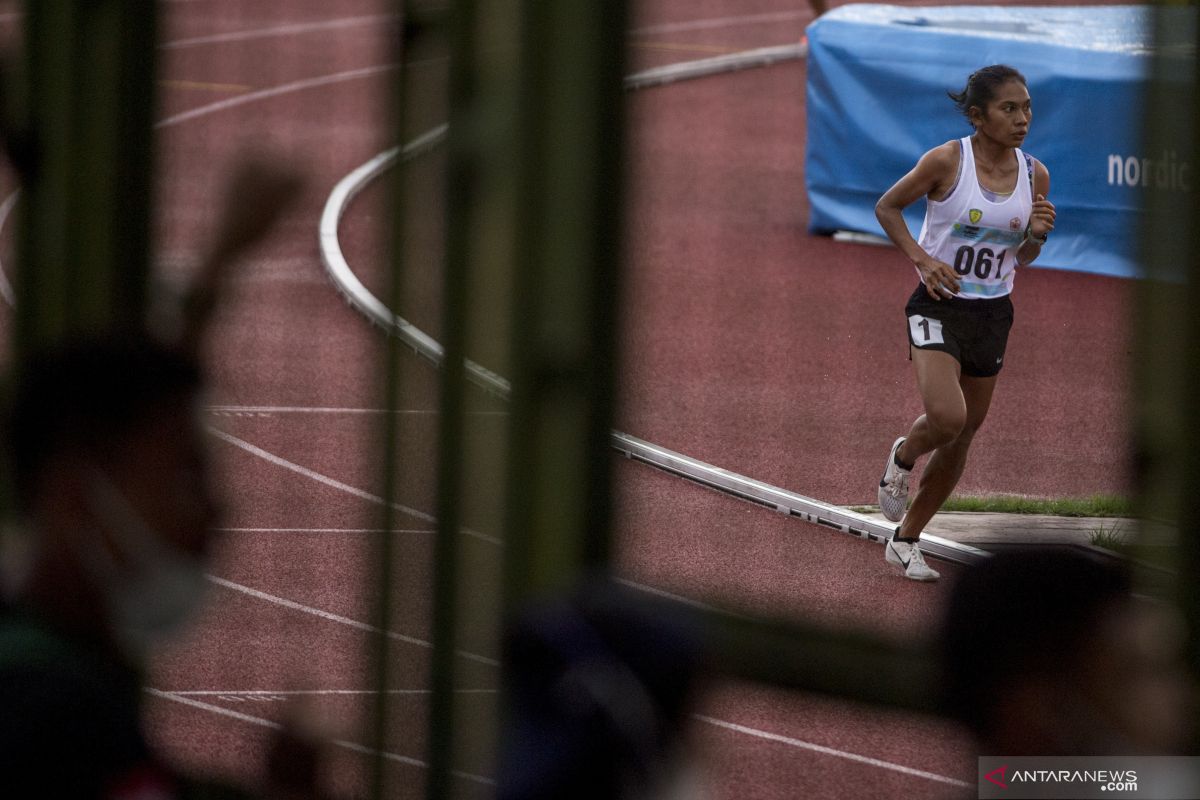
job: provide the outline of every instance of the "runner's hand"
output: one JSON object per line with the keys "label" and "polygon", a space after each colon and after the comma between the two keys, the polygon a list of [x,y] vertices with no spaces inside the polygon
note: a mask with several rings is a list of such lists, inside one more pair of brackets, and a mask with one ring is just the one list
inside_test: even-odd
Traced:
{"label": "runner's hand", "polygon": [[1029,226],[1030,234],[1040,239],[1045,237],[1053,230],[1056,214],[1055,206],[1042,194],[1038,194],[1034,200]]}
{"label": "runner's hand", "polygon": [[260,157],[248,156],[234,167],[232,174],[226,183],[224,201],[219,209],[215,236],[206,260],[213,270],[223,267],[263,238],[292,203],[303,187],[303,179],[300,173],[281,163]]}
{"label": "runner's hand", "polygon": [[930,258],[919,261],[916,265],[924,285],[929,296],[936,300],[954,296],[960,288],[959,278],[952,267],[944,262]]}

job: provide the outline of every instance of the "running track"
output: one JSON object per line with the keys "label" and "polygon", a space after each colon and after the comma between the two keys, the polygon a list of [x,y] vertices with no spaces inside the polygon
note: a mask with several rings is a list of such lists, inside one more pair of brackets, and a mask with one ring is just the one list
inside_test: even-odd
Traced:
{"label": "running track", "polygon": [[[390,50],[380,4],[358,0],[250,8],[224,0],[165,3],[160,153],[159,263],[164,280],[178,279],[196,262],[226,168],[241,148],[265,149],[294,159],[309,171],[306,195],[243,270],[210,355],[218,385],[210,420],[230,506],[210,606],[191,634],[156,663],[150,722],[173,756],[194,767],[246,780],[254,776],[273,723],[303,713],[319,716],[342,742],[332,772],[339,789],[361,792],[364,698],[371,548],[379,538],[372,442],[380,336],[339,300],[320,270],[314,235],[323,198],[341,175],[392,144],[382,123]],[[631,168],[620,429],[737,472],[832,502],[869,503],[880,453],[917,409],[897,319],[913,276],[890,251],[806,236],[803,184],[804,64],[795,63],[643,91],[631,97]],[[618,571],[630,580],[695,598],[865,627],[895,636],[924,635],[948,584],[912,586],[885,569],[877,546],[812,527],[618,459]],[[1127,283],[1067,273],[1029,270],[1020,280],[1010,362],[963,486],[969,491],[1072,494],[1123,489],[1128,479],[1118,465],[1124,422]],[[937,720],[874,711],[827,699],[722,683],[705,698],[693,731],[716,798],[973,796],[971,751],[960,730]],[[415,357],[404,364],[402,439],[407,470],[401,497],[396,615],[388,638],[393,660],[389,768],[396,795],[419,797],[428,648],[431,469],[437,373]],[[630,58],[636,68],[798,40],[808,17],[788,3],[656,0],[637,7]],[[485,718],[496,697],[495,636],[484,625],[464,642],[458,670],[464,708]],[[343,246],[367,274],[380,263],[381,242],[371,235],[380,203],[368,189],[343,225]],[[465,556],[483,574],[495,571],[497,527],[486,502],[468,511]],[[404,314],[436,334],[436,271],[413,277]],[[492,397],[472,396],[472,435],[482,448],[501,434],[504,407]],[[485,796],[491,769],[484,741],[461,760],[463,792]]]}

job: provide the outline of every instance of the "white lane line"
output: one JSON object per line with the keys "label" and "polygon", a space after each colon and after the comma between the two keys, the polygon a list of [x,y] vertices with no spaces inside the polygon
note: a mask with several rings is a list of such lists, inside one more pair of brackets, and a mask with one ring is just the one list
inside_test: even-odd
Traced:
{"label": "white lane line", "polygon": [[[224,527],[214,529],[221,533],[292,533],[315,534],[373,534],[389,532],[384,529],[380,528],[313,528],[291,527]],[[393,528],[389,533],[398,534],[436,534],[434,529],[397,529]]]}
{"label": "white lane line", "polygon": [[[276,698],[312,696],[374,696],[380,694],[379,690],[367,689],[315,689],[313,690],[163,690],[177,696],[202,697],[206,696],[223,697],[261,697]],[[427,695],[433,692],[429,689],[389,689],[382,693],[388,695]],[[455,694],[498,694],[498,689],[454,689]]]}
{"label": "white lane line", "polygon": [[[385,504],[383,498],[352,486],[277,456],[237,437],[215,428],[209,427],[209,433],[231,444],[271,463],[297,473],[335,489],[379,505]],[[434,517],[424,512],[394,503],[391,508],[429,522],[437,522]]]}
{"label": "white lane line", "polygon": [[806,750],[868,765],[959,787],[972,788],[974,784],[942,775],[824,746],[702,715],[692,715],[695,719],[717,727]]}
{"label": "white lane line", "polygon": [[[169,127],[233,107],[286,94],[371,76],[396,69],[396,65],[383,65],[338,73],[286,83],[274,87],[229,98],[168,117],[155,124],[155,129]],[[0,290],[0,294],[10,305],[15,307],[15,298],[0,263],[0,282],[8,287],[7,291]],[[15,193],[6,199],[0,209],[4,214],[0,219],[1,230],[7,214],[19,193]],[[412,62],[409,66],[421,66],[445,60],[440,58]]]}
{"label": "white lane line", "polygon": [[[312,78],[304,79],[233,97],[173,115],[162,120],[155,125],[156,129],[170,127],[203,116],[256,101],[275,97],[286,94],[371,76],[396,69],[396,65],[382,65],[343,72]],[[410,66],[433,62],[413,62]]]}
{"label": "white lane line", "polygon": [[[297,464],[267,451],[228,433],[209,427],[209,433],[262,459],[335,489],[379,505],[385,505],[383,498],[352,486]],[[391,508],[430,523],[436,523],[436,518],[426,513],[398,503],[390,503]],[[501,539],[464,527],[460,529],[462,534],[476,538],[498,546],[502,546]]]}
{"label": "white lane line", "polygon": [[[179,39],[159,45],[162,50],[184,49],[197,46],[271,38],[399,21],[399,16],[394,14],[379,14],[320,21],[295,23]],[[805,19],[812,16],[812,11],[787,11],[780,12],[721,17],[672,23],[662,23],[631,30],[628,34],[633,36],[650,35],[768,24]],[[0,22],[19,18],[19,14],[0,15]]]}
{"label": "white lane line", "polygon": [[[692,715],[698,720],[720,728],[814,752],[900,773],[957,786],[968,787],[972,785],[946,776],[909,767],[882,760],[821,745],[702,715]],[[386,635],[388,638],[428,649],[433,645],[428,641],[393,632],[384,632],[374,626],[336,614],[308,606],[211,575],[207,575],[208,580],[226,588],[287,608],[316,616],[323,619],[370,633]],[[499,661],[458,649],[455,653],[463,658],[490,666],[500,667]]]}
{"label": "white lane line", "polygon": [[[438,411],[434,409],[397,409],[390,412],[386,409],[375,408],[275,406],[265,405],[261,406],[245,405],[211,405],[206,408],[212,413],[249,414],[297,414],[364,415],[385,414],[389,413],[407,415],[438,415]],[[465,411],[469,416],[507,416],[511,412],[499,410]],[[0,215],[4,214],[4,209],[0,205]],[[2,215],[0,217],[0,225],[2,225]]]}
{"label": "white lane line", "polygon": [[[298,23],[276,27],[182,39],[160,45],[160,49],[177,49],[202,44],[286,35],[330,28],[347,27],[396,20],[398,16],[389,14],[338,19],[324,22]],[[632,36],[647,33],[667,33],[784,21],[812,16],[812,12],[778,12],[752,15],[723,17],[675,23],[659,24],[629,31]],[[21,12],[0,13],[0,23],[18,21],[24,16]],[[199,0],[160,0],[172,4],[189,4]]]}
{"label": "white lane line", "polygon": [[[693,715],[700,721],[735,732],[823,754],[953,785],[967,787],[972,785],[955,779],[854,753],[839,750],[702,715]],[[307,606],[208,574],[209,580],[219,585],[277,605],[319,617],[337,623],[375,634],[384,633],[388,638],[430,649],[433,645],[427,641],[392,632],[383,632],[376,627],[336,614]],[[500,667],[499,661],[465,651],[460,650],[455,653],[464,658],[491,666]],[[623,581],[629,585],[647,589],[639,584]]]}
{"label": "white lane line", "polygon": [[[271,720],[246,714],[170,692],[154,689],[146,689],[146,693],[158,698],[185,705],[261,727],[277,730],[283,730],[283,725]],[[340,739],[332,739],[331,744],[357,753],[384,758],[390,761],[416,767],[427,769],[429,765],[425,762],[414,758],[385,751],[379,751],[360,744]],[[496,786],[495,781],[486,777],[460,771],[451,771],[452,776],[488,786]]]}
{"label": "white lane line", "polygon": [[742,617],[742,615],[690,598],[662,589],[654,587],[627,579],[613,576],[614,582],[651,595],[669,599],[678,603],[702,610],[738,617]]}
{"label": "white lane line", "polygon": [[664,34],[671,33],[783,22],[805,19],[813,16],[812,11],[785,11],[779,12],[721,17],[673,23],[656,24],[632,30],[629,34],[635,36]]}
{"label": "white lane line", "polygon": [[172,50],[188,48],[202,45],[244,41],[339,29],[396,21],[398,17],[395,13],[344,18],[322,21],[288,24],[263,28],[207,35],[175,40],[158,46],[163,50]]}
{"label": "white lane line", "polygon": [[[292,610],[297,611],[351,627],[364,632],[383,635],[390,639],[428,649],[432,647],[432,642],[391,631],[384,631],[377,627],[360,621],[309,606],[206,573],[206,578],[211,582],[228,589]],[[457,650],[456,654],[462,658],[489,666],[500,667],[500,661],[464,650]]]}

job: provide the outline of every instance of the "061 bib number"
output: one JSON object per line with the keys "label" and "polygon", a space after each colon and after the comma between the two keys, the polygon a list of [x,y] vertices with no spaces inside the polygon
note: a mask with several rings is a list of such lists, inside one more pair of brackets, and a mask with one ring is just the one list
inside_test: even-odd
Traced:
{"label": "061 bib number", "polygon": [[953,267],[960,276],[967,276],[973,272],[976,277],[985,281],[992,273],[994,267],[997,280],[1000,277],[1002,266],[1008,251],[1002,250],[997,261],[996,255],[990,248],[982,247],[977,250],[969,245],[962,245],[956,252]]}

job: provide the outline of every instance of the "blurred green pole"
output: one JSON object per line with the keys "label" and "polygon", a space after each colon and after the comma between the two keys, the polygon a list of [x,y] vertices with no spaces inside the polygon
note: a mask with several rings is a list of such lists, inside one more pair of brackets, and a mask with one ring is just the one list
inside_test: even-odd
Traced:
{"label": "blurred green pole", "polygon": [[523,5],[520,115],[518,121],[519,197],[513,306],[513,380],[505,576],[507,610],[530,599],[567,590],[586,572],[606,569],[609,559],[610,494],[612,454],[609,441],[612,419],[623,173],[624,72],[626,5],[616,0],[584,0],[574,3],[528,0]]}
{"label": "blurred green pole", "polygon": [[16,126],[28,145],[20,213],[17,319],[14,345],[19,355],[33,346],[70,334],[143,324],[146,310],[149,257],[157,3],[152,0],[63,0],[59,2],[27,2],[25,8],[25,118]]}
{"label": "blurred green pole", "polygon": [[[396,493],[403,477],[397,446],[401,432],[399,408],[401,387],[401,356],[405,349],[398,336],[390,335],[385,340],[383,359],[383,419],[380,432],[382,497],[381,536],[372,554],[375,566],[373,623],[381,631],[391,631],[393,597],[394,563],[397,552],[392,532],[397,526]],[[401,67],[391,85],[391,128],[401,145],[410,139],[408,103],[416,93],[411,65],[415,58],[414,52],[434,27],[416,10],[413,0],[396,0],[394,7],[399,17],[394,59]],[[371,717],[373,728],[371,735],[375,753],[371,773],[371,797],[381,800],[394,794],[386,779],[388,764],[386,757],[390,718],[389,689],[390,665],[388,638],[382,634],[371,640],[371,683],[376,691]],[[406,198],[408,171],[406,160],[400,159],[388,184],[388,222],[390,266],[385,294],[385,304],[392,309],[403,309],[407,243],[409,231]]]}
{"label": "blurred green pole", "polygon": [[[1184,392],[1181,401],[1180,417],[1185,421],[1179,472],[1177,596],[1190,633],[1188,655],[1192,676],[1200,684],[1200,537],[1193,525],[1200,517],[1200,421],[1200,301],[1200,236],[1197,232],[1197,223],[1200,219],[1200,188],[1193,177],[1192,189],[1172,202],[1182,217],[1174,221],[1180,224],[1157,228],[1158,234],[1176,243],[1179,248],[1179,265],[1187,275],[1185,326],[1181,333],[1184,350],[1178,373],[1184,377]],[[1186,9],[1162,9],[1170,13],[1180,12],[1190,16],[1189,55],[1181,65],[1186,71],[1182,109],[1187,116],[1182,129],[1189,133],[1181,142],[1193,175],[1200,166],[1200,65],[1195,49],[1200,43],[1200,31],[1197,27],[1197,7],[1193,5]],[[1193,748],[1200,748],[1200,724],[1194,724]],[[1172,132],[1177,136],[1182,130],[1177,128]],[[1167,220],[1158,220],[1161,227]]]}
{"label": "blurred green pole", "polygon": [[[623,0],[581,0],[572,3],[526,0],[522,4],[516,158],[518,171],[512,303],[511,401],[505,523],[504,610],[508,619],[531,601],[568,592],[585,574],[606,571],[610,561],[611,433],[614,397],[623,171],[626,6]],[[501,719],[511,716],[513,676],[502,667]]]}
{"label": "blurred green pole", "polygon": [[458,591],[465,462],[464,422],[466,383],[466,344],[471,313],[470,272],[474,256],[474,232],[478,198],[479,165],[485,145],[479,119],[476,94],[477,6],[474,0],[456,0],[450,15],[449,120],[445,190],[445,254],[442,306],[442,342],[444,349],[440,386],[437,473],[437,530],[434,552],[433,589],[433,622],[428,752],[429,768],[426,796],[431,800],[443,800],[453,795],[452,787],[456,713],[454,694],[459,620]]}
{"label": "blurred green pole", "polygon": [[[1146,275],[1137,286],[1135,385],[1135,424],[1138,490],[1143,534],[1170,538],[1175,570],[1174,597],[1187,622],[1189,634],[1188,658],[1193,677],[1200,683],[1200,538],[1192,527],[1200,516],[1200,403],[1200,249],[1200,187],[1195,177],[1200,161],[1200,78],[1195,48],[1200,41],[1196,5],[1166,4],[1156,7],[1156,45],[1145,127],[1145,153],[1174,152],[1180,164],[1191,165],[1186,174],[1192,185],[1185,190],[1152,186],[1147,189],[1140,230]],[[1194,730],[1194,745],[1200,749],[1200,728]]]}

